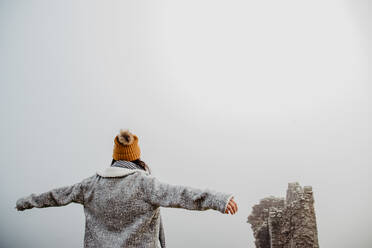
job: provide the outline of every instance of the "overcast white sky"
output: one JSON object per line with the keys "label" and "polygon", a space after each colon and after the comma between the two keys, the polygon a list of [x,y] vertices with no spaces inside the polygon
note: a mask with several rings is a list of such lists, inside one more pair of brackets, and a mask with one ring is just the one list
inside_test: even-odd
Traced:
{"label": "overcast white sky", "polygon": [[41,193],[54,188],[72,184],[94,174],[96,170],[109,165],[112,156],[113,140],[120,128],[128,128],[139,137],[143,158],[161,181],[234,193],[240,212],[232,216],[210,210],[202,212],[161,208],[168,247],[253,247],[254,240],[250,226],[246,221],[252,206],[268,195],[285,196],[288,182],[298,181],[302,185],[313,185],[320,247],[370,248],[372,244],[370,229],[372,223],[371,170],[372,155],[371,68],[371,10],[368,1],[317,0],[313,1],[218,1],[214,0],[162,1],[98,1],[94,0],[36,1],[0,0],[0,94],[1,128],[0,247],[82,247],[85,221],[82,206],[73,204],[59,208],[34,209],[18,213],[14,208],[16,199],[34,193]]}

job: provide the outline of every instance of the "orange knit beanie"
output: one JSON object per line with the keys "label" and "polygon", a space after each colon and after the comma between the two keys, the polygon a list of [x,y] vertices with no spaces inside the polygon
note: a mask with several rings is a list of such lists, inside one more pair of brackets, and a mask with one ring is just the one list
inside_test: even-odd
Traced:
{"label": "orange knit beanie", "polygon": [[138,143],[138,137],[127,130],[125,130],[121,129],[119,134],[115,137],[114,141],[113,158],[113,159],[118,160],[123,160],[132,161],[140,158],[140,149]]}

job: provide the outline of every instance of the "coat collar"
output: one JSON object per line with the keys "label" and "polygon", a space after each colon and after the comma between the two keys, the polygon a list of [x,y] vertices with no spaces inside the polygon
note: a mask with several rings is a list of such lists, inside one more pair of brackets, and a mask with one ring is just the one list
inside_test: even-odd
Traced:
{"label": "coat collar", "polygon": [[107,167],[97,171],[96,174],[102,177],[109,177],[107,178],[116,177],[121,177],[132,174],[138,171],[144,172],[144,173],[148,174],[148,172],[140,169],[132,169],[121,167]]}
{"label": "coat collar", "polygon": [[101,169],[96,172],[98,176],[110,178],[115,177],[124,177],[124,176],[132,174],[138,171],[144,172],[149,175],[149,172],[142,169],[137,165],[134,163],[130,161],[122,160],[118,160],[113,164],[110,167],[106,167]]}

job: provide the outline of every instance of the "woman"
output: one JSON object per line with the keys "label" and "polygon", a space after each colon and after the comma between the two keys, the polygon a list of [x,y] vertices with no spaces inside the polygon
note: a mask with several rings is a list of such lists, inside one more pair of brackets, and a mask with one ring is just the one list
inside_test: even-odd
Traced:
{"label": "woman", "polygon": [[152,175],[149,168],[140,158],[140,149],[138,143],[138,137],[127,130],[121,130],[114,140],[113,159],[110,167],[105,168],[73,185],[57,188],[38,195],[34,194],[18,199],[16,203],[16,209],[22,211],[26,209],[63,206],[73,202],[83,205],[86,218],[84,242],[84,247],[129,247],[156,248],[160,239],[161,246],[165,248],[164,231],[161,224],[160,207],[168,207],[202,211],[211,209],[224,213],[236,214],[237,205],[234,201],[232,194],[205,189],[206,190],[179,185],[173,185],[162,182]]}

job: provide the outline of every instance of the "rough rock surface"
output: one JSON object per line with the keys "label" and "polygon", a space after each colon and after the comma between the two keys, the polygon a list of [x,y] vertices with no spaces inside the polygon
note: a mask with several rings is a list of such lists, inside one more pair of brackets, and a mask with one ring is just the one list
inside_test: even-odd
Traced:
{"label": "rough rock surface", "polygon": [[316,219],[314,207],[314,199],[311,185],[303,188],[297,182],[288,184],[286,199],[272,196],[263,199],[256,205],[252,207],[252,212],[248,217],[248,221],[251,225],[255,239],[256,248],[319,248],[318,240]]}

